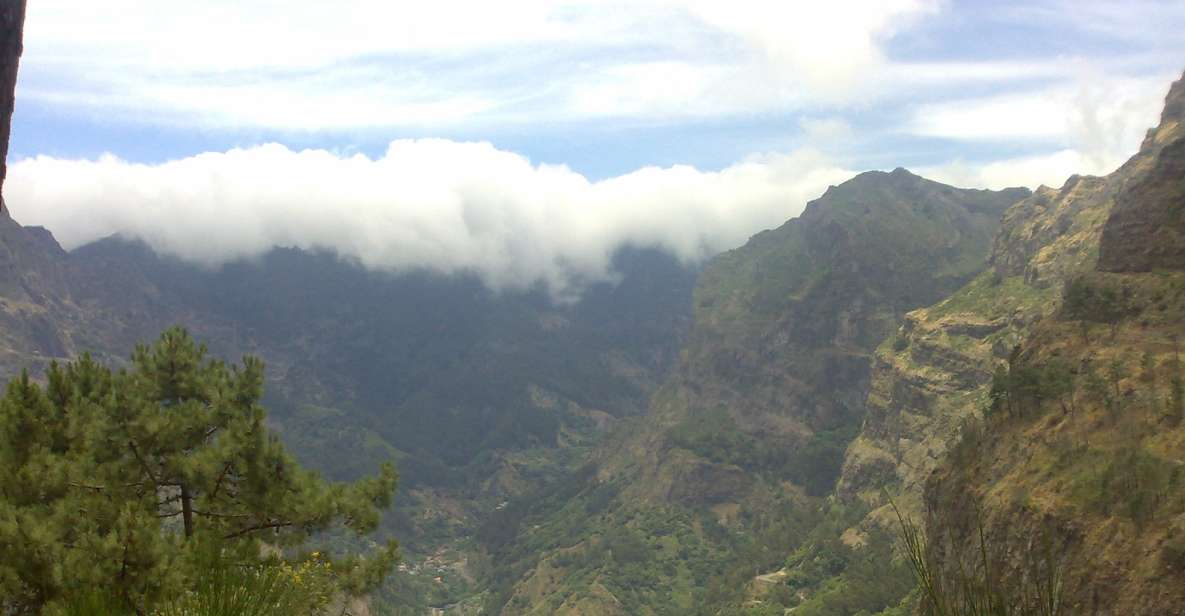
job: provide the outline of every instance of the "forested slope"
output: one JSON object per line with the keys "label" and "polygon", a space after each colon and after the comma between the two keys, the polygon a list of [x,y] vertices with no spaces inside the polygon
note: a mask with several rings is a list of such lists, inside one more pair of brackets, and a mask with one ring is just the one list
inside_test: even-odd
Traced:
{"label": "forested slope", "polygon": [[649,414],[627,425],[594,454],[593,461],[562,490],[509,509],[483,536],[494,561],[508,563],[487,607],[493,613],[711,613],[741,596],[754,572],[779,563],[819,525],[839,514],[820,509],[840,470],[844,448],[860,426],[874,350],[906,311],[951,293],[983,268],[1002,211],[1029,193],[1022,189],[997,192],[962,190],[932,182],[900,169],[891,173],[869,172],[831,189],[783,227],[756,235],[744,246],[712,259],[698,280],[694,298],[694,324],[675,373],[652,399]]}

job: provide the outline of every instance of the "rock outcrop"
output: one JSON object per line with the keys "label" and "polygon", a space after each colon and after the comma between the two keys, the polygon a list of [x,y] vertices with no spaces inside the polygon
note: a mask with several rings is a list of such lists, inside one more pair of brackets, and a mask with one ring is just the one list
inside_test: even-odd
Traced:
{"label": "rock outcrop", "polygon": [[[1057,311],[1066,281],[1123,259],[1116,221],[1130,219],[1119,210],[1144,201],[1147,189],[1158,195],[1161,186],[1182,186],[1178,170],[1175,185],[1170,171],[1182,133],[1179,114],[1184,89],[1179,81],[1171,90],[1162,125],[1150,131],[1140,151],[1115,172],[1104,177],[1073,176],[1059,189],[1044,187],[1008,209],[993,243],[990,270],[938,304],[910,313],[893,339],[879,347],[871,379],[867,421],[848,451],[837,490],[842,497],[864,501],[875,508],[866,523],[891,528],[897,523],[883,499],[884,491],[897,495],[898,505],[915,514],[920,512],[923,485],[942,461],[968,421],[982,414],[992,373],[1030,333],[1034,325]],[[1163,229],[1133,243],[1140,255],[1165,255],[1185,244]],[[1124,227],[1142,232],[1158,228],[1141,215]],[[1156,221],[1167,209],[1154,205]],[[1168,267],[1166,260],[1156,267]]]}
{"label": "rock outcrop", "polygon": [[1158,269],[1185,270],[1185,156],[1185,85],[1185,76],[1173,85],[1167,97],[1160,125],[1148,134],[1141,148],[1140,156],[1155,159],[1140,177],[1124,187],[1104,231],[1100,249],[1099,270],[1111,272],[1140,272]]}
{"label": "rock outcrop", "polygon": [[[947,576],[974,566],[966,557],[984,536],[994,577],[1014,594],[1039,571],[1058,571],[1065,613],[1105,616],[1135,614],[1166,616],[1180,614],[1185,602],[1185,384],[1180,345],[1185,333],[1185,272],[1179,210],[1185,179],[1185,133],[1180,127],[1185,82],[1177,82],[1170,93],[1161,125],[1151,131],[1139,153],[1121,168],[1098,182],[1095,197],[1079,196],[1105,205],[1076,214],[1092,231],[1077,242],[1064,235],[1036,243],[1026,267],[1005,266],[1044,300],[994,312],[1014,329],[1017,346],[992,344],[995,360],[987,354],[986,340],[968,348],[980,348],[981,366],[1004,369],[993,407],[985,385],[973,388],[958,387],[937,397],[931,408],[949,418],[995,409],[986,419],[938,435],[946,453],[921,463],[893,466],[907,496],[924,513],[933,557]],[[1047,263],[1037,271],[1066,272],[1075,281],[1063,295],[1057,283],[1045,292],[1035,286],[1044,276],[1028,276],[1043,254]],[[879,443],[902,443],[937,430],[934,419],[919,423],[921,431],[886,430]],[[1090,242],[1098,242],[1097,267],[1059,251],[1079,243],[1090,256]],[[886,382],[924,375],[934,374],[928,364],[886,373]],[[889,404],[884,425],[903,425],[910,414]],[[1025,254],[1025,248],[1017,245],[1006,254]]]}
{"label": "rock outcrop", "polygon": [[[602,447],[584,499],[612,485],[614,497],[574,515],[570,498],[565,510],[545,517],[539,530],[524,534],[523,540],[562,531],[570,536],[546,549],[541,562],[526,573],[501,613],[542,613],[545,605],[569,605],[588,588],[618,588],[633,585],[664,590],[644,600],[622,597],[625,613],[648,613],[657,605],[692,607],[705,597],[678,594],[680,588],[711,586],[703,570],[728,569],[738,556],[726,537],[755,537],[809,511],[832,489],[844,447],[860,426],[875,346],[892,332],[905,312],[951,293],[984,268],[999,217],[1007,207],[1031,194],[1025,188],[1002,191],[962,190],[936,183],[899,169],[890,173],[869,172],[828,190],[798,217],[778,228],[755,235],[745,246],[713,258],[700,276],[694,298],[694,324],[674,375],[652,400],[650,414]],[[612,580],[597,561],[574,559],[565,554],[596,552],[601,536],[622,525],[642,534],[654,531],[641,521],[658,517],[671,521],[663,532],[677,538],[678,549],[700,553],[694,569],[661,563],[662,553],[636,570],[646,579]],[[595,585],[539,583],[547,575],[596,580]],[[720,537],[705,535],[702,527],[724,528]],[[779,554],[777,544],[762,545],[767,554]],[[556,561],[576,562],[558,569]]]}
{"label": "rock outcrop", "polygon": [[874,508],[866,522],[892,530],[897,522],[883,496],[885,489],[896,496],[899,506],[913,513],[919,513],[924,482],[945,457],[950,443],[959,435],[966,421],[980,415],[994,369],[1039,319],[1055,311],[1063,284],[1071,277],[1093,269],[1103,226],[1122,178],[1074,177],[1059,190],[1043,187],[1007,210],[993,244],[989,270],[939,303],[909,313],[895,335],[878,348],[867,401],[868,414],[860,434],[847,451],[837,492],[843,498],[860,500]]}

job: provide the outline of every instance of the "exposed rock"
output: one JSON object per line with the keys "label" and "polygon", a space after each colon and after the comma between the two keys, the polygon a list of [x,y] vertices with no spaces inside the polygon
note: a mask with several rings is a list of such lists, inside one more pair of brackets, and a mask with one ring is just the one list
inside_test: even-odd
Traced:
{"label": "exposed rock", "polygon": [[[622,489],[606,510],[598,507],[598,516],[613,516],[621,522],[679,511],[683,519],[695,519],[696,511],[734,512],[717,518],[739,533],[754,533],[756,521],[773,513],[773,503],[805,503],[828,492],[837,473],[838,449],[861,422],[875,348],[894,329],[904,312],[944,297],[984,268],[1002,211],[1030,194],[1027,190],[988,191],[955,189],[897,169],[891,173],[869,172],[833,188],[808,205],[802,216],[776,229],[757,234],[744,246],[714,258],[700,275],[694,298],[695,322],[673,378],[653,397],[648,417],[628,427],[599,452],[596,482],[616,481]],[[687,580],[631,581],[670,589],[688,584]],[[825,452],[800,464],[787,462],[803,451]],[[890,469],[873,461],[866,468],[872,474]],[[580,579],[589,573],[574,569],[567,574]],[[527,606],[503,613],[532,613]],[[539,578],[540,567],[521,584]],[[598,527],[589,519],[586,533]]]}
{"label": "exposed rock", "polygon": [[[1051,399],[1048,390],[1021,415],[998,413],[942,458],[912,472],[903,460],[899,473],[918,511],[917,486],[924,483],[925,518],[934,555],[948,575],[967,564],[966,555],[986,535],[996,578],[1006,586],[1018,587],[1036,564],[1051,556],[1060,572],[1066,614],[1176,616],[1185,604],[1185,516],[1185,423],[1182,419],[1180,341],[1185,334],[1185,222],[1185,132],[1181,127],[1185,105],[1185,80],[1173,85],[1160,126],[1150,132],[1139,153],[1113,174],[1099,180],[1100,193],[1092,202],[1106,202],[1101,193],[1113,195],[1113,207],[1078,213],[1084,222],[1111,210],[1098,236],[1098,268],[1081,268],[1092,241],[1084,235],[1071,242],[1061,235],[1034,248],[1025,274],[1043,254],[1049,270],[1070,273],[1088,288],[1123,299],[1122,317],[1108,317],[1107,333],[1091,333],[1090,322],[1076,321],[1056,310],[1033,310],[1020,305],[1008,319],[1021,344],[1008,354],[1019,369],[1035,370],[1052,365],[1070,366],[1070,388]],[[974,407],[951,407],[946,414],[974,414]],[[1054,205],[1030,208],[1036,216],[1058,209]],[[1059,295],[1046,292],[1047,304],[1056,305]],[[997,254],[1015,255],[1024,251],[1007,248]],[[1017,273],[1016,267],[1006,263],[1002,273]],[[1029,221],[1026,228],[1040,228],[1041,222]],[[1072,258],[1062,264],[1059,252]]]}
{"label": "exposed rock", "polygon": [[867,399],[867,415],[859,436],[848,449],[836,492],[844,499],[858,499],[874,507],[864,524],[897,523],[883,499],[884,490],[896,495],[897,504],[914,515],[921,512],[921,498],[926,479],[942,463],[950,443],[958,438],[967,420],[980,416],[993,370],[1038,320],[1056,310],[1065,280],[1094,268],[1104,223],[1124,182],[1147,166],[1148,157],[1137,157],[1120,172],[1104,178],[1073,175],[1059,190],[1044,187],[1007,209],[992,245],[990,270],[937,304],[908,313],[893,340],[878,349]]}
{"label": "exposed rock", "polygon": [[[1002,209],[1028,194],[1024,189],[998,192],[961,190],[926,180],[899,168],[891,173],[868,172],[828,191],[808,205],[803,215],[774,230],[756,235],[746,246],[717,257],[702,273],[695,296],[696,322],[682,359],[675,386],[690,393],[679,397],[687,402],[668,406],[663,422],[695,421],[696,415],[723,407],[735,419],[739,430],[761,440],[786,438],[791,448],[815,431],[858,422],[872,364],[871,350],[890,332],[904,311],[954,288],[981,267],[991,232]],[[711,483],[695,482],[682,490],[712,492]],[[947,268],[933,269],[932,263],[947,263]]]}
{"label": "exposed rock", "polygon": [[1044,288],[1066,279],[1068,272],[1092,267],[1098,245],[1098,234],[1101,221],[1091,217],[1110,208],[1121,182],[1098,177],[1071,176],[1059,191],[1043,186],[1030,198],[1009,209],[994,241],[991,262],[996,273],[1001,278],[1023,275],[1025,284]]}
{"label": "exposed rock", "polygon": [[[1052,556],[1061,577],[1065,614],[1176,616],[1185,604],[1185,550],[1185,484],[1185,424],[1173,409],[1172,379],[1185,377],[1175,359],[1177,342],[1185,333],[1185,271],[1148,274],[1087,273],[1091,285],[1114,284],[1128,290],[1131,312],[1110,331],[1083,338],[1079,323],[1053,315],[1037,323],[1017,355],[1020,365],[1039,366],[1057,360],[1072,366],[1092,366],[1106,378],[1104,391],[1113,387],[1125,392],[1113,400],[1089,386],[1081,371],[1074,392],[1029,409],[1023,417],[995,416],[968,441],[957,446],[925,482],[925,517],[936,558],[950,574],[966,561],[967,546],[977,546],[981,526],[996,566],[996,574],[1007,586],[1018,587],[1035,563]],[[1157,297],[1169,299],[1161,310]]]}
{"label": "exposed rock", "polygon": [[[861,434],[848,453],[838,491],[843,496],[881,505],[882,489],[900,492],[903,505],[917,513],[924,481],[941,462],[948,443],[957,438],[965,419],[978,416],[985,399],[987,381],[995,367],[1040,319],[1056,311],[1063,283],[1072,277],[1098,268],[1130,267],[1151,254],[1157,267],[1171,267],[1175,254],[1185,254],[1185,241],[1164,218],[1173,203],[1182,204],[1180,158],[1185,81],[1173,85],[1161,126],[1151,131],[1140,151],[1115,172],[1105,177],[1072,176],[1059,190],[1044,187],[1007,210],[992,246],[992,271],[933,307],[911,313],[898,333],[901,348],[881,347],[872,375],[867,418]],[[1128,203],[1139,205],[1150,192],[1154,197],[1144,214],[1133,218],[1119,212]],[[885,482],[887,460],[897,460],[893,481]],[[869,519],[889,519],[881,511]]]}
{"label": "exposed rock", "polygon": [[1099,270],[1112,272],[1145,271],[1156,269],[1185,269],[1185,156],[1185,89],[1185,76],[1170,88],[1160,126],[1148,135],[1141,148],[1141,156],[1153,158],[1149,169],[1123,188],[1105,228],[1100,249]]}

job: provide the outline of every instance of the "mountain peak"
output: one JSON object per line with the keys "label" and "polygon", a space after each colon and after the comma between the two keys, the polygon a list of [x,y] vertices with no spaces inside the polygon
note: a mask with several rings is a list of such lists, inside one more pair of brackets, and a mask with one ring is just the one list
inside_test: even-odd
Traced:
{"label": "mountain peak", "polygon": [[1174,82],[1170,88],[1165,100],[1165,106],[1162,113],[1161,122],[1162,125],[1170,122],[1179,122],[1185,119],[1185,73],[1183,73],[1181,78]]}
{"label": "mountain peak", "polygon": [[1147,271],[1153,269],[1185,269],[1185,212],[1180,208],[1185,195],[1182,179],[1185,175],[1185,76],[1172,85],[1166,98],[1160,125],[1149,132],[1139,154],[1125,165],[1130,176],[1116,198],[1115,205],[1104,228],[1100,244],[1099,270],[1112,272],[1133,271]]}

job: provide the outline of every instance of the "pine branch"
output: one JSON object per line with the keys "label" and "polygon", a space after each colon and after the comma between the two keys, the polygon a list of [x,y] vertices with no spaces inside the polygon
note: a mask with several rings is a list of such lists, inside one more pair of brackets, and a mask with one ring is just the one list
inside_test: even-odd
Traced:
{"label": "pine branch", "polygon": [[256,531],[290,527],[298,525],[294,522],[271,522],[244,528],[232,533],[223,536],[224,539],[232,539],[243,536]]}

